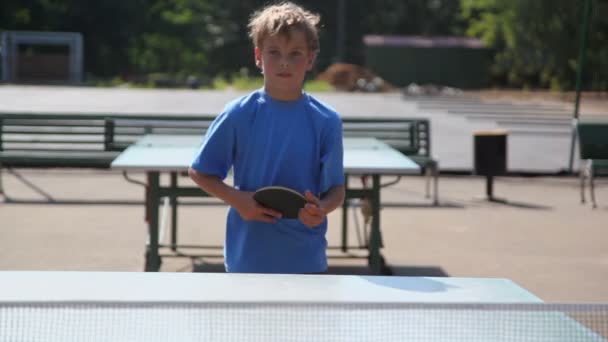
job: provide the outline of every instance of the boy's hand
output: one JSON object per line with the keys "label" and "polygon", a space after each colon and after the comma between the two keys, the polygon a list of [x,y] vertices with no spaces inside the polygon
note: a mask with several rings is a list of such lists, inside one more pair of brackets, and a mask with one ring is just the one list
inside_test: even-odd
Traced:
{"label": "boy's hand", "polygon": [[305,197],[308,203],[299,212],[299,218],[302,223],[311,228],[315,227],[321,224],[326,217],[326,211],[322,208],[320,200],[309,191],[305,191]]}
{"label": "boy's hand", "polygon": [[271,223],[277,222],[277,218],[281,218],[281,213],[266,207],[261,206],[258,202],[253,199],[253,192],[244,192],[239,192],[239,193],[235,202],[233,206],[237,211],[242,218],[248,221],[254,220],[255,221],[259,221]]}

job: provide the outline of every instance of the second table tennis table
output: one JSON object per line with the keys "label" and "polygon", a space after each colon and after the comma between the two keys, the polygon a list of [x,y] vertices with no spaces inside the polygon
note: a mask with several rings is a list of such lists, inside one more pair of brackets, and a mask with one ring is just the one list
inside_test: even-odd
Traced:
{"label": "second table tennis table", "polygon": [[[152,134],[145,136],[127,148],[111,163],[111,168],[115,170],[145,172],[147,176],[146,189],[146,204],[149,229],[149,240],[146,252],[145,271],[159,271],[161,263],[159,248],[169,247],[174,253],[177,248],[177,197],[191,197],[208,196],[199,187],[177,185],[178,174],[186,172],[202,142],[203,136],[171,135]],[[373,138],[348,138],[344,139],[344,171],[348,180],[348,175],[370,175],[372,179],[371,188],[346,188],[346,198],[365,198],[370,200],[372,220],[370,230],[369,242],[364,246],[369,251],[368,262],[372,272],[376,274],[390,273],[380,252],[382,241],[380,226],[380,178],[384,175],[402,175],[420,172],[420,167],[410,159],[388,145]],[[159,205],[163,197],[168,197],[172,208],[171,224],[172,230],[170,245],[159,244]],[[349,248],[347,241],[346,203],[343,207],[342,238],[340,249],[345,253]],[[170,186],[160,185],[160,176],[167,173],[170,177]]]}

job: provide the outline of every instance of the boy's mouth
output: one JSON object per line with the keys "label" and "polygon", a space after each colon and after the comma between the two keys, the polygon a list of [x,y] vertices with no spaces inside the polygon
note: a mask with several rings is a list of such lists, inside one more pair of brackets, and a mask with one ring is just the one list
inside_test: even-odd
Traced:
{"label": "boy's mouth", "polygon": [[286,78],[291,77],[291,73],[281,72],[282,73],[278,73],[277,76],[284,78]]}

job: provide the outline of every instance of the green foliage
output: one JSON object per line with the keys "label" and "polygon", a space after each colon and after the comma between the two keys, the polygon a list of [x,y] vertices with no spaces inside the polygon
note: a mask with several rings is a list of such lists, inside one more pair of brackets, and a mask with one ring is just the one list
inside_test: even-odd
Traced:
{"label": "green foliage", "polygon": [[427,36],[434,35],[461,35],[466,26],[465,23],[457,14],[459,10],[459,2],[452,0],[412,0],[408,1],[398,0],[378,0],[374,1],[368,1],[363,5],[366,15],[362,16],[369,32],[376,34],[419,35]]}
{"label": "green foliage", "polygon": [[[211,88],[217,90],[223,90],[231,88],[237,90],[253,90],[263,88],[264,81],[263,77],[259,76],[252,77],[240,75],[233,76],[231,82],[222,77],[216,77],[212,83]],[[325,81],[311,80],[305,82],[304,86],[304,90],[308,92],[326,92],[335,90],[333,86]]]}
{"label": "green foliage", "polygon": [[[580,40],[580,27],[584,1],[558,0],[461,0],[461,13],[463,18],[469,22],[468,35],[480,38],[496,49],[495,61],[491,70],[496,83],[525,88],[540,87],[561,90],[572,89],[574,85]],[[605,80],[608,67],[608,59],[602,59],[608,52],[608,38],[605,34],[608,22],[605,18],[608,11],[605,1],[594,0],[595,15],[592,21],[592,32],[586,53],[588,57],[585,74],[586,84],[596,89],[604,89],[600,80]]]}
{"label": "green foliage", "polygon": [[[269,0],[108,0],[98,1],[56,0],[2,0],[0,4],[0,30],[31,30],[81,32],[84,38],[85,70],[93,82],[120,82],[153,87],[167,80],[153,80],[149,75],[164,73],[168,82],[182,84],[190,74],[210,80],[202,84],[215,87],[251,87],[259,84],[259,77],[244,78],[239,72],[243,67],[254,71],[253,47],[247,35],[247,22],[252,12],[267,4]],[[533,88],[572,89],[574,84],[584,0],[360,0],[345,0],[344,55],[341,62],[365,65],[362,37],[367,34],[444,36],[464,34],[482,39],[495,50],[495,60],[490,70],[495,85]],[[587,52],[587,61],[583,79],[586,89],[608,90],[608,0],[593,0],[593,12]],[[321,50],[312,76],[337,61],[338,29],[337,1],[317,0],[299,0],[300,4],[322,15],[322,27],[320,32]]]}
{"label": "green foliage", "polygon": [[331,84],[325,81],[319,80],[309,80],[311,81],[306,81],[304,85],[304,90],[307,92],[325,92],[334,91],[335,89]]}
{"label": "green foliage", "polygon": [[264,83],[264,81],[263,77],[235,77],[232,82],[232,86],[234,89],[241,90],[249,90],[258,89],[262,87]]}
{"label": "green foliage", "polygon": [[212,82],[212,89],[220,90],[224,90],[229,88],[230,87],[230,83],[224,78],[220,76],[218,76],[214,78]]}
{"label": "green foliage", "polygon": [[209,70],[209,62],[208,55],[210,50],[220,45],[222,41],[234,31],[235,26],[227,23],[226,13],[220,9],[219,1],[185,0],[174,0],[170,1],[152,1],[146,13],[141,32],[130,40],[128,51],[129,60],[134,73],[163,72],[185,75],[185,74],[195,74]]}

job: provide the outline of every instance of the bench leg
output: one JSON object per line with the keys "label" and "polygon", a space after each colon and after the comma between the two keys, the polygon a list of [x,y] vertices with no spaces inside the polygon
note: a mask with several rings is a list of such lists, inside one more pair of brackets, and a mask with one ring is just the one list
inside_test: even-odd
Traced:
{"label": "bench leg", "polygon": [[433,205],[437,206],[439,205],[438,194],[438,185],[439,169],[438,164],[435,164],[433,165],[434,189]]}
{"label": "bench leg", "polygon": [[587,171],[585,163],[584,164],[582,160],[579,162],[581,163],[579,171],[580,184],[580,188],[581,202],[583,205],[585,202],[585,176]]}
{"label": "bench leg", "polygon": [[427,165],[425,167],[425,186],[426,192],[425,196],[426,198],[430,198],[430,187],[432,171],[432,167],[433,166]]}
{"label": "bench leg", "polygon": [[589,179],[590,187],[590,192],[593,208],[597,208],[597,205],[595,195],[594,180],[593,161],[590,159],[588,162]]}
{"label": "bench leg", "polygon": [[5,194],[4,191],[2,183],[2,167],[0,163],[0,194],[3,195]]}
{"label": "bench leg", "polygon": [[426,192],[425,197],[427,198],[431,198],[430,192],[431,184],[431,177],[433,184],[433,205],[436,206],[439,204],[438,197],[438,180],[439,172],[437,163],[429,163],[424,166],[425,180],[425,188]]}

